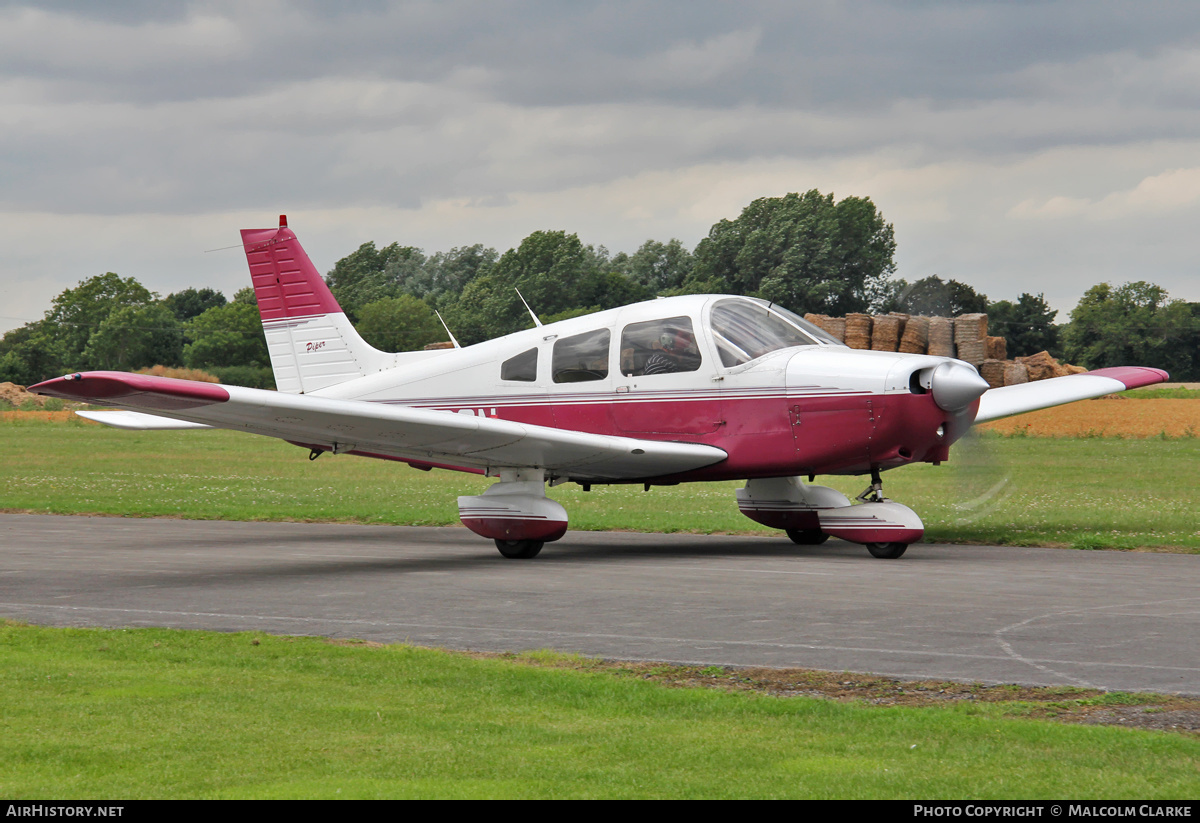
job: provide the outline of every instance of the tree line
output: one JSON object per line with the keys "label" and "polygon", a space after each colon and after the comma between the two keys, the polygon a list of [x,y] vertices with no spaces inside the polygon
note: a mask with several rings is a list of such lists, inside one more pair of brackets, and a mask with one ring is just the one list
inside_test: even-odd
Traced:
{"label": "tree line", "polygon": [[[729,293],[763,297],[799,313],[900,312],[944,316],[986,311],[991,332],[1007,338],[1010,357],[1045,351],[1090,369],[1127,363],[1167,368],[1177,380],[1200,380],[1200,304],[1171,299],[1163,288],[1144,282],[1093,285],[1061,326],[1041,294],[995,301],[965,284],[931,275],[911,283],[895,276],[895,234],[869,198],[850,197],[840,200],[816,190],[753,201],[737,218],[718,221],[692,251],[678,240],[646,242],[634,252],[612,254],[603,246],[585,245],[575,233],[537,230],[503,254],[479,244],[427,255],[421,248],[394,243],[380,249],[371,241],[335,263],[325,280],[366,341],[385,351],[413,350],[447,338],[436,311],[465,346],[532,326],[523,298],[545,323],[659,296],[696,293]],[[210,288],[191,288],[160,298],[136,281],[110,272],[84,281],[56,297],[44,318],[8,332],[0,341],[0,379],[25,385],[72,371],[90,369],[133,370],[157,364],[202,369],[229,383],[273,387],[267,352],[252,289],[241,289],[231,301]]]}

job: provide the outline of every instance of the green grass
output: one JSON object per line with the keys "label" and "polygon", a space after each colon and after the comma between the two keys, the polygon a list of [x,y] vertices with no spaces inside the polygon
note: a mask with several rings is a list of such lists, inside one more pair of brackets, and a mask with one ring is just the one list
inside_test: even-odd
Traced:
{"label": "green grass", "polygon": [[332,643],[320,639],[160,630],[49,629],[0,624],[0,680],[5,698],[0,707],[0,795],[13,799],[45,798],[576,797],[1032,798],[1181,798],[1200,794],[1200,740],[1166,733],[1066,725],[1015,718],[1002,705],[969,703],[931,708],[878,707],[802,697],[776,698],[704,689],[678,689],[606,672],[548,668],[401,646]]}
{"label": "green grass", "polygon": [[1173,388],[1150,388],[1138,389],[1124,392],[1116,396],[1132,399],[1200,399],[1200,390],[1180,387]]}
{"label": "green grass", "polygon": [[[276,440],[225,431],[181,432],[125,432],[72,422],[13,421],[0,415],[0,510],[67,514],[82,513],[215,519],[330,521],[441,526],[458,523],[456,496],[481,493],[492,481],[479,476],[443,471],[421,472],[399,463],[328,454],[309,462],[306,451]],[[1150,440],[1088,438],[1069,440],[984,435],[957,444],[947,465],[913,465],[884,475],[887,495],[914,508],[925,521],[928,541],[1130,549],[1153,546],[1200,553],[1200,529],[1195,518],[1195,500],[1200,498],[1200,439]],[[739,515],[733,493],[741,483],[726,482],[655,488],[645,493],[640,486],[594,486],[591,492],[569,483],[548,492],[568,509],[572,529],[777,534]],[[833,486],[853,497],[867,484],[864,478],[820,477],[817,482]]]}

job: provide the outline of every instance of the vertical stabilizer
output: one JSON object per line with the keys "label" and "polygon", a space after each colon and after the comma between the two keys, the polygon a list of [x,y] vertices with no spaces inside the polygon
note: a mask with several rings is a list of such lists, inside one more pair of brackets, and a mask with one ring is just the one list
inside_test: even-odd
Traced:
{"label": "vertical stabilizer", "polygon": [[394,364],[394,356],[375,349],[359,336],[282,216],[279,228],[242,230],[241,233],[278,390],[290,393],[308,393],[373,373]]}

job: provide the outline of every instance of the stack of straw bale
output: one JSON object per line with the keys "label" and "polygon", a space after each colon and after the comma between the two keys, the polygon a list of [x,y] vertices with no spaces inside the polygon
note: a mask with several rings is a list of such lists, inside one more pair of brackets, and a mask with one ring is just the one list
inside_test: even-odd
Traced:
{"label": "stack of straw bale", "polygon": [[987,318],[986,314],[963,314],[954,320],[954,335],[958,359],[979,367],[986,358]]}
{"label": "stack of straw bale", "polygon": [[839,341],[844,342],[845,338],[846,319],[839,317],[832,317],[821,314],[809,313],[804,316],[804,319],[816,325],[823,330]]}
{"label": "stack of straw bale", "polygon": [[846,329],[844,342],[851,348],[864,350],[871,349],[872,317],[865,314],[854,313],[846,315]]}

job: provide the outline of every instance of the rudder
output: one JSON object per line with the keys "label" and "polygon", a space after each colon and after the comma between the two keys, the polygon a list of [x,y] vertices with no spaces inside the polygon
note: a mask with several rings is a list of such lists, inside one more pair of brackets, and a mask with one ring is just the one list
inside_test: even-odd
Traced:
{"label": "rudder", "polygon": [[286,216],[281,215],[279,228],[242,230],[241,235],[266,338],[277,389],[282,392],[304,394],[355,379],[393,365],[394,357],[371,346],[357,333],[291,230],[287,227]]}

